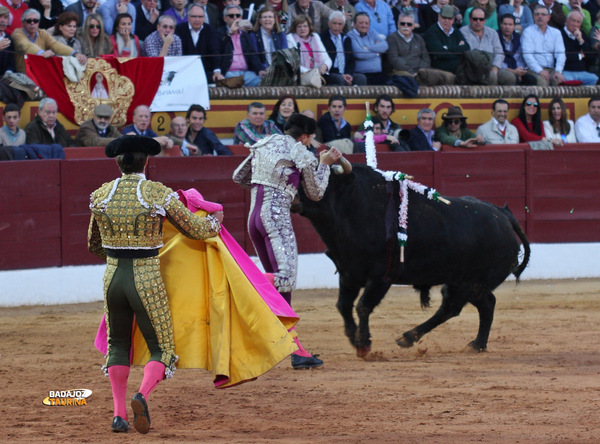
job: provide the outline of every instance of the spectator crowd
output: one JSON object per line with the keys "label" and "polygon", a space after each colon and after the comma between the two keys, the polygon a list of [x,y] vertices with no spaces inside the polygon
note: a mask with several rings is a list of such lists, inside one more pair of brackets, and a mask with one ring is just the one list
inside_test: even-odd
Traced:
{"label": "spectator crowd", "polygon": [[[571,143],[600,143],[600,97],[591,97],[588,102],[588,113],[578,117],[570,115],[564,101],[558,97],[551,100],[547,108],[547,120],[542,120],[541,102],[535,94],[526,95],[519,107],[518,115],[508,121],[509,103],[503,99],[495,100],[490,108],[491,119],[474,130],[468,129],[467,120],[459,106],[451,106],[441,116],[442,124],[435,128],[436,112],[428,108],[419,109],[415,127],[405,128],[391,119],[396,109],[392,97],[382,93],[375,100],[372,117],[374,143],[387,146],[390,151],[439,151],[443,145],[468,149],[487,144],[493,145],[527,143],[534,149],[552,149]],[[185,116],[177,116],[172,119],[169,133],[159,136],[151,129],[152,117],[149,106],[140,105],[133,111],[133,123],[119,130],[110,123],[115,111],[107,104],[98,104],[93,111],[93,117],[81,124],[74,139],[57,119],[58,109],[57,102],[51,98],[45,98],[40,101],[37,114],[22,130],[19,126],[21,115],[20,108],[14,104],[7,104],[3,111],[4,126],[0,127],[0,160],[12,160],[10,150],[20,146],[49,147],[54,151],[57,144],[63,147],[101,147],[124,135],[138,135],[155,139],[161,146],[161,155],[201,156],[212,155],[232,155],[231,147],[224,144],[211,129],[205,126],[207,115],[205,108],[196,104],[190,106]],[[291,116],[300,112],[296,99],[287,93],[277,101],[268,117],[266,105],[258,101],[248,104],[246,118],[237,123],[233,131],[232,145],[251,145],[268,136],[284,134]],[[323,145],[336,148],[344,154],[364,153],[366,149],[365,127],[362,123],[353,134],[351,125],[344,117],[347,104],[343,95],[332,95],[328,101],[328,111],[318,118],[314,142],[308,149],[315,153]],[[301,113],[315,119],[313,112],[305,109]]]}
{"label": "spectator crowd", "polygon": [[[421,85],[474,84],[501,85],[549,85],[572,84],[594,85],[598,82],[597,55],[600,48],[600,0],[531,0],[471,0],[434,0],[430,3],[418,0],[331,0],[325,3],[318,0],[223,0],[208,1],[164,0],[0,0],[0,76],[8,71],[25,72],[24,55],[33,54],[44,57],[71,56],[84,66],[87,59],[109,55],[126,58],[200,55],[209,84],[236,77],[246,86],[263,85],[267,72],[275,66],[275,52],[298,47],[300,72],[304,74],[314,71],[331,85],[387,85],[390,78],[409,77]],[[442,117],[443,125],[434,129],[435,112],[427,108],[419,111],[415,128],[404,130],[389,118],[395,109],[391,97],[383,95],[375,101],[374,129],[377,142],[388,144],[393,151],[436,150],[443,144],[467,148],[487,143],[533,142],[560,145],[565,143],[595,141],[600,130],[600,103],[593,97],[588,114],[575,121],[568,118],[566,106],[559,97],[550,103],[549,120],[542,122],[539,98],[528,95],[514,120],[507,122],[508,103],[500,99],[494,103],[491,120],[472,133],[460,108],[452,105]],[[62,146],[103,146],[122,134],[138,134],[156,138],[165,152],[179,145],[182,155],[226,155],[232,153],[205,125],[206,109],[192,104],[185,117],[173,118],[170,134],[160,137],[150,129],[151,115],[148,105],[135,108],[132,125],[119,131],[111,125],[113,111],[107,104],[96,107],[93,118],[83,124],[73,139],[56,119],[57,103],[49,97],[40,102],[39,112],[23,130],[18,127],[20,110],[12,104],[4,108],[5,124],[0,133],[0,140],[6,147],[27,144],[58,144]],[[288,117],[299,109],[293,96],[283,96],[269,117],[262,102],[250,103],[247,118],[235,125],[233,144],[253,143],[266,135],[283,133]],[[329,99],[329,111],[319,118],[317,140],[348,152],[364,152],[364,127],[353,133],[344,117],[346,102],[340,95]]]}
{"label": "spectator crowd", "polygon": [[46,0],[0,0],[0,76],[7,71],[25,72],[24,55],[33,54],[44,56],[75,56],[82,65],[90,57],[113,55],[126,58],[201,55],[208,82],[213,84],[235,76],[243,86],[268,85],[267,71],[275,69],[274,52],[291,48],[299,48],[300,72],[321,75],[329,85],[366,85],[397,84],[397,77],[412,77],[419,85],[462,84],[516,85],[597,84],[598,52],[600,48],[600,0],[497,0],[433,0],[429,3],[423,0],[294,0],[192,0]]}

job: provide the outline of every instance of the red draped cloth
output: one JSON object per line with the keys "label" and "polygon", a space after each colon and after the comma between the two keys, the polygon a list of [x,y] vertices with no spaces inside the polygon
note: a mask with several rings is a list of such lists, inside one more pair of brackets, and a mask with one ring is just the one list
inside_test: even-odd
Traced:
{"label": "red draped cloth", "polygon": [[[133,111],[139,105],[150,105],[159,87],[163,71],[163,58],[135,58],[122,62],[112,56],[104,56],[104,60],[121,75],[128,77],[132,82],[135,88],[133,99],[127,113],[127,122],[131,124]],[[74,106],[70,99],[65,86],[62,64],[62,58],[58,57],[45,58],[41,56],[28,55],[25,61],[28,76],[50,97],[57,101],[59,111],[68,119],[75,123],[74,116]]]}

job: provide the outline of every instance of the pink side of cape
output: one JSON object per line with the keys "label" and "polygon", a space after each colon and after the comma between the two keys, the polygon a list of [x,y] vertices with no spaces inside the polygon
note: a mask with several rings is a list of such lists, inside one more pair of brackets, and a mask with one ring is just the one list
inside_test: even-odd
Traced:
{"label": "pink side of cape", "polygon": [[[280,294],[225,228],[226,227],[222,226],[219,235],[227,248],[244,274],[275,315],[282,317],[298,317],[291,307]],[[222,205],[214,202],[205,201],[202,195],[195,189],[178,190],[180,200],[187,206],[190,211],[195,212],[198,210],[202,210],[212,213],[223,209]],[[106,355],[108,346],[107,341],[107,333],[105,317],[103,315],[94,343],[95,347],[104,355]]]}

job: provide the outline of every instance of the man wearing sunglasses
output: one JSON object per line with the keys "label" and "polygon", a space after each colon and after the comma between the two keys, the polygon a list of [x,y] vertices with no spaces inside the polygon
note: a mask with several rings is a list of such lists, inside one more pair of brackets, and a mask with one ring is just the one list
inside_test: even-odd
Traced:
{"label": "man wearing sunglasses", "polygon": [[588,103],[588,113],[578,119],[575,124],[575,132],[578,143],[600,143],[600,97],[591,97]]}
{"label": "man wearing sunglasses", "polygon": [[28,54],[39,55],[45,58],[48,58],[56,55],[61,56],[75,56],[81,65],[85,65],[88,57],[59,42],[53,38],[51,34],[44,30],[39,29],[41,15],[36,9],[28,9],[23,14],[21,18],[23,28],[18,28],[13,32],[12,37],[16,53],[15,56],[15,65],[18,72],[25,72],[24,54]]}
{"label": "man wearing sunglasses", "polygon": [[356,12],[363,12],[367,13],[370,19],[370,29],[379,34],[386,36],[386,37],[397,30],[392,11],[388,4],[382,0],[359,0],[355,5]]}
{"label": "man wearing sunglasses", "polygon": [[547,7],[539,4],[534,7],[534,24],[527,27],[523,32],[521,38],[521,43],[523,56],[531,74],[535,77],[538,86],[558,85],[565,80],[562,74],[566,61],[565,48],[561,33],[558,29],[548,26],[550,15]]}
{"label": "man wearing sunglasses", "polygon": [[488,85],[507,85],[511,86],[516,84],[516,76],[508,70],[502,69],[502,65],[504,61],[504,52],[497,32],[491,28],[485,25],[486,17],[485,11],[482,8],[476,7],[470,11],[469,18],[469,25],[461,27],[460,31],[472,50],[479,50],[493,55],[491,71],[488,76]]}
{"label": "man wearing sunglasses", "polygon": [[402,76],[413,76],[417,82],[421,85],[431,86],[453,84],[455,76],[453,74],[431,68],[430,57],[427,49],[426,44],[421,35],[414,33],[415,25],[415,20],[412,14],[400,13],[398,20],[398,31],[391,34],[387,37],[387,41],[389,48],[385,56],[385,61],[392,73]]}
{"label": "man wearing sunglasses", "polygon": [[242,19],[242,10],[241,6],[229,5],[223,10],[223,18],[226,24],[218,29],[218,35],[221,49],[220,68],[215,70],[214,79],[216,81],[225,78],[229,78],[243,76],[244,80],[243,86],[258,86],[265,72],[258,56],[257,57],[258,50],[250,36],[240,28],[240,22]]}
{"label": "man wearing sunglasses", "polygon": [[141,50],[142,56],[151,57],[182,56],[182,43],[180,38],[175,33],[175,20],[172,16],[163,15],[158,20],[157,29],[145,39]]}

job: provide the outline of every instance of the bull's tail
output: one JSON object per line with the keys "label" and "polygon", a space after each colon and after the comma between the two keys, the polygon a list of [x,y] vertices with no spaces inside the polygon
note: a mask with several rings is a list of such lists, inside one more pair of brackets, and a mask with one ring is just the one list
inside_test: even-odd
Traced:
{"label": "bull's tail", "polygon": [[426,286],[416,286],[416,285],[412,287],[420,293],[420,299],[421,309],[425,309],[430,307],[430,288],[432,287]]}
{"label": "bull's tail", "polygon": [[519,223],[514,216],[506,204],[503,209],[510,221],[512,228],[519,238],[523,246],[524,252],[523,258],[520,264],[518,262],[512,272],[515,276],[518,283],[520,276],[525,269],[528,264],[530,257],[530,245],[528,240]]}

